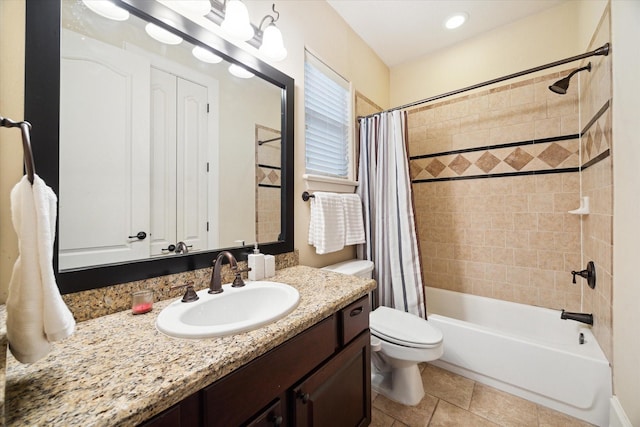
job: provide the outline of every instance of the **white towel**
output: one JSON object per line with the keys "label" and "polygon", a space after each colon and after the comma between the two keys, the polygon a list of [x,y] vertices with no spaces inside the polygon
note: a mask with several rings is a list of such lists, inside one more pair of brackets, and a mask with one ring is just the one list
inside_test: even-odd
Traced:
{"label": "white towel", "polygon": [[365,243],[365,237],[363,216],[362,207],[362,202],[358,194],[341,194],[343,204],[345,220],[345,246]]}
{"label": "white towel", "polygon": [[61,340],[72,334],[75,328],[75,320],[61,297],[56,283],[52,264],[56,217],[56,197],[52,190],[36,175],[32,186],[25,175],[12,191],[11,196],[12,220],[18,237],[19,255],[14,265],[6,303],[7,317],[7,335],[10,350],[17,360],[23,363],[32,363],[47,355],[50,350],[50,342]]}
{"label": "white towel", "polygon": [[345,239],[344,210],[342,200],[340,195],[334,193],[314,192],[314,198],[311,198],[311,213],[309,229],[309,236],[308,240],[309,244],[315,246],[317,254],[324,254],[341,250],[344,246]]}

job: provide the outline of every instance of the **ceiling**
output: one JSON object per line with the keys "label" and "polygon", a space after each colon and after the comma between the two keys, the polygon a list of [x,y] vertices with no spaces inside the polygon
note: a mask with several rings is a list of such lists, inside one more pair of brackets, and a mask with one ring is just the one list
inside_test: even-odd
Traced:
{"label": "ceiling", "polygon": [[[326,0],[365,42],[369,45],[388,66],[392,67],[481,34],[557,5],[565,0]],[[466,12],[469,16],[466,24],[455,30],[447,30],[443,24],[446,18],[457,12]]]}

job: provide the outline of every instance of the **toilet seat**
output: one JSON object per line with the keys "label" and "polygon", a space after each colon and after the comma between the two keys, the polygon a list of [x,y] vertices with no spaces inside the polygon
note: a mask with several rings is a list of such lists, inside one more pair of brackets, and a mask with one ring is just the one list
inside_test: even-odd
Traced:
{"label": "toilet seat", "polygon": [[431,325],[425,320],[415,315],[387,307],[382,306],[370,313],[370,329],[372,334],[386,341],[399,345],[407,347],[426,349],[440,346],[443,340],[443,335],[441,331]]}

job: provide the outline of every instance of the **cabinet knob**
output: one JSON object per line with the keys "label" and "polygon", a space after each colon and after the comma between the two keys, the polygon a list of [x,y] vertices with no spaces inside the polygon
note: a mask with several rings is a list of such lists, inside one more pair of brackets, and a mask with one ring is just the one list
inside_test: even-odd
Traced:
{"label": "cabinet knob", "polygon": [[354,317],[362,313],[363,312],[363,308],[361,305],[360,307],[354,308],[354,309],[350,311],[350,317]]}
{"label": "cabinet knob", "polygon": [[271,414],[268,420],[270,422],[275,426],[281,426],[283,422],[283,417],[280,415]]}
{"label": "cabinet knob", "polygon": [[310,399],[310,397],[309,393],[303,393],[301,390],[298,395],[302,402],[304,404],[308,403]]}
{"label": "cabinet knob", "polygon": [[166,248],[161,249],[163,253],[164,252],[167,251],[167,252],[171,252],[175,251],[176,247],[175,245],[171,244]]}

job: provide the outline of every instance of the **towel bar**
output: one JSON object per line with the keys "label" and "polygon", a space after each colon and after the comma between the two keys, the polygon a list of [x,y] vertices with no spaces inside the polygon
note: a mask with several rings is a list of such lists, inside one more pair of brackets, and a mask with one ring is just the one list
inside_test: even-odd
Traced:
{"label": "towel bar", "polygon": [[8,118],[0,116],[0,127],[8,127],[6,128],[19,127],[21,130],[24,155],[24,161],[28,179],[31,184],[33,184],[35,171],[33,155],[31,149],[30,136],[29,131],[31,127],[31,123],[24,121],[20,122],[16,122]]}
{"label": "towel bar", "polygon": [[302,200],[306,202],[311,198],[315,198],[315,196],[306,191],[305,190],[302,194]]}

